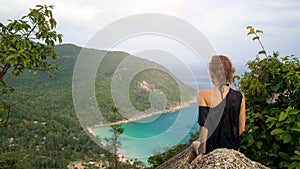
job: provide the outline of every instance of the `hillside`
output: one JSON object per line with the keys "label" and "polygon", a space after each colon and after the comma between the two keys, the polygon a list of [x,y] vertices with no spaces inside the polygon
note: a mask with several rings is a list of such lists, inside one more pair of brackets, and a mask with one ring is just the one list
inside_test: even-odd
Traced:
{"label": "hillside", "polygon": [[[53,61],[61,67],[61,72],[54,72],[54,79],[49,79],[45,73],[39,71],[36,76],[31,72],[26,72],[18,78],[6,78],[7,83],[16,89],[15,94],[8,98],[11,103],[18,103],[12,107],[9,127],[0,130],[0,163],[5,162],[14,163],[19,168],[65,168],[70,161],[74,161],[79,159],[94,160],[104,158],[100,155],[106,152],[93,143],[83,130],[74,110],[72,95],[72,83],[73,69],[78,55],[83,48],[70,44],[64,44],[56,47],[59,60]],[[130,58],[144,66],[149,65],[158,69],[151,69],[140,72],[131,80],[129,96],[135,111],[122,112],[122,114],[116,113],[112,114],[114,107],[114,101],[111,94],[111,87],[112,77],[117,67],[125,58],[128,59],[128,54],[123,52],[108,52],[99,66],[95,80],[95,92],[96,100],[103,116],[110,122],[126,119],[129,117],[135,116],[142,112],[147,113],[162,108],[153,106],[154,109],[149,109],[152,95],[153,91],[163,92],[166,99],[166,108],[170,108],[190,100],[195,91],[187,87],[172,76],[169,72],[159,65],[153,62],[138,58],[130,55]],[[88,114],[87,120],[84,125],[93,125],[98,123],[97,114]],[[91,54],[107,52],[93,49],[84,49]],[[123,113],[126,113],[125,118]]]}

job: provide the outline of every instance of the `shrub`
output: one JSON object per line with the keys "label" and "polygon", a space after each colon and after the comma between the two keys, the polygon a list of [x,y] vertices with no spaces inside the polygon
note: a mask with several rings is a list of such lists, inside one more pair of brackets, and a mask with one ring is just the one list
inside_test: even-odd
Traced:
{"label": "shrub", "polygon": [[245,72],[239,82],[240,90],[245,93],[247,108],[246,129],[242,139],[241,147],[241,151],[253,160],[258,161],[272,168],[300,168],[300,81],[300,68],[299,59],[293,55],[280,58],[278,52],[275,52],[271,55],[267,55],[258,35],[261,31],[248,26],[249,31],[248,35],[254,35],[253,40],[259,42],[262,48],[258,55],[253,61],[248,61],[247,66],[250,72]]}

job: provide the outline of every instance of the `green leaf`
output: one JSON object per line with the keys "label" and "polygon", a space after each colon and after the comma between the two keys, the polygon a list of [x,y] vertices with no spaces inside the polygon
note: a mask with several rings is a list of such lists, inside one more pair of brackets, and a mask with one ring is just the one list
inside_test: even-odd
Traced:
{"label": "green leaf", "polygon": [[253,27],[249,25],[250,26],[246,26],[246,29],[253,29]]}
{"label": "green leaf", "polygon": [[291,122],[295,122],[296,118],[294,115],[289,115],[288,118],[288,122],[293,123]]}
{"label": "green leaf", "polygon": [[279,157],[283,158],[285,160],[289,160],[289,155],[287,153],[283,152],[278,152]]}
{"label": "green leaf", "polygon": [[288,114],[292,115],[295,114],[299,114],[300,112],[300,110],[294,109],[290,109],[292,110],[288,111]]}
{"label": "green leaf", "polygon": [[15,89],[14,88],[10,88],[10,93],[14,94],[13,93],[15,92]]}
{"label": "green leaf", "polygon": [[294,128],[290,128],[289,130],[293,131],[300,132],[300,128],[298,127],[292,127]]}
{"label": "green leaf", "polygon": [[36,5],[37,8],[43,8],[43,6],[41,5]]}
{"label": "green leaf", "polygon": [[50,18],[49,22],[50,20],[51,29],[54,29],[55,28],[57,23],[56,23],[55,19],[51,18]]}
{"label": "green leaf", "polygon": [[260,37],[256,36],[252,38],[253,42],[255,40],[259,40],[259,38]]}
{"label": "green leaf", "polygon": [[286,119],[287,115],[285,112],[281,112],[280,116],[279,117],[279,121],[282,121]]}
{"label": "green leaf", "polygon": [[247,35],[250,35],[255,33],[253,28],[250,28],[250,29]]}
{"label": "green leaf", "polygon": [[273,121],[277,121],[277,118],[273,117],[269,117],[266,121],[266,123],[273,122]]}
{"label": "green leaf", "polygon": [[62,69],[58,66],[56,66],[55,68],[59,73],[61,70]]}
{"label": "green leaf", "polygon": [[9,48],[9,51],[17,52],[16,49],[13,48]]}
{"label": "green leaf", "polygon": [[275,135],[280,134],[284,132],[284,130],[280,129],[275,129],[271,131],[271,135]]}
{"label": "green leaf", "polygon": [[299,155],[295,155],[291,157],[290,156],[290,160],[300,161],[300,156]]}
{"label": "green leaf", "polygon": [[[288,165],[288,168],[290,168],[288,169],[293,168],[299,169],[300,167],[300,163],[295,161],[291,163]],[[291,158],[292,160],[294,159],[292,158]],[[296,160],[295,158],[294,160]],[[297,161],[299,161],[298,159]],[[298,158],[299,160],[299,157]]]}
{"label": "green leaf", "polygon": [[49,74],[49,78],[53,79],[55,77],[51,74]]}
{"label": "green leaf", "polygon": [[289,163],[285,161],[281,161],[279,164],[279,168],[285,168],[286,166],[286,169],[289,165]]}
{"label": "green leaf", "polygon": [[258,149],[262,149],[261,148],[263,144],[263,142],[259,141],[255,143]]}
{"label": "green leaf", "polygon": [[4,111],[5,109],[5,108],[1,103],[0,105],[0,113]]}
{"label": "green leaf", "polygon": [[271,90],[276,93],[276,91],[277,93],[280,88],[280,84],[274,84],[270,86]]}
{"label": "green leaf", "polygon": [[291,135],[289,134],[285,134],[283,138],[283,143],[290,143],[292,139]]}
{"label": "green leaf", "polygon": [[240,80],[242,78],[240,76],[236,75],[232,78],[235,79]]}
{"label": "green leaf", "polygon": [[257,53],[259,54],[266,54],[266,51],[264,50],[262,50]]}
{"label": "green leaf", "polygon": [[5,62],[9,61],[17,56],[15,55],[17,54],[13,54],[9,55],[9,56],[5,58]]}
{"label": "green leaf", "polygon": [[261,30],[256,30],[256,33],[263,33],[263,31]]}

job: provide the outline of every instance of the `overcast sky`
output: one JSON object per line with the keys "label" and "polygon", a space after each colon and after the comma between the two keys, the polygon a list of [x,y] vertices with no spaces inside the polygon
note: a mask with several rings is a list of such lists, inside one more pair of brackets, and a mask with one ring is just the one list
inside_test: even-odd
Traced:
{"label": "overcast sky", "polygon": [[218,53],[230,56],[234,62],[241,62],[245,63],[250,59],[255,58],[256,52],[260,49],[258,43],[252,42],[251,37],[247,36],[246,26],[251,25],[258,29],[262,29],[264,33],[261,38],[269,54],[274,50],[278,50],[281,55],[287,55],[294,54],[300,57],[300,1],[296,0],[276,0],[272,1],[260,0],[243,1],[233,0],[222,1],[212,0],[208,1],[200,0],[50,0],[46,1],[34,0],[27,1],[21,0],[0,0],[0,21],[5,24],[8,19],[17,19],[28,13],[29,9],[38,4],[55,5],[54,16],[58,23],[57,31],[65,36],[63,38],[64,43],[73,43],[81,46],[85,46],[91,37],[99,30],[105,26],[119,19],[136,14],[151,13],[156,13],[165,14],[177,17],[188,22],[201,31]]}

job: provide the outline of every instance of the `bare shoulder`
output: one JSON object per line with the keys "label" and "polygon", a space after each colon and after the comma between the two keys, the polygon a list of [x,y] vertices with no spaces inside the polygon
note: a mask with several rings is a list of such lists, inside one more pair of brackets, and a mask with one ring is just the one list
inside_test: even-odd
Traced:
{"label": "bare shoulder", "polygon": [[211,89],[201,89],[203,90],[199,90],[199,105],[202,106],[207,106],[208,105],[207,100],[209,100],[207,97],[210,95],[211,91]]}
{"label": "bare shoulder", "polygon": [[211,89],[209,88],[205,89],[199,90],[199,92],[198,92],[200,96],[204,96],[211,93]]}

